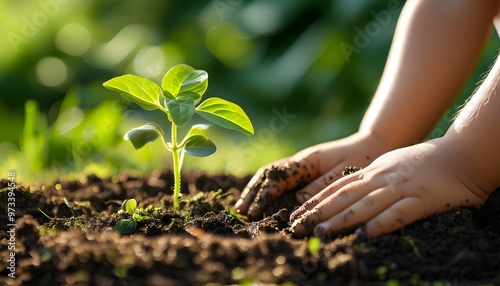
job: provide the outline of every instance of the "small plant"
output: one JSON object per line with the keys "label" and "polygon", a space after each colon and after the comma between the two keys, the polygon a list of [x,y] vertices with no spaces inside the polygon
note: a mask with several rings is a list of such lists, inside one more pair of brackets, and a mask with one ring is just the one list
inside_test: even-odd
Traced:
{"label": "small plant", "polygon": [[380,280],[384,280],[386,279],[386,275],[389,269],[387,266],[383,265],[379,266],[376,270],[376,271]]}
{"label": "small plant", "polygon": [[307,246],[309,251],[314,257],[318,257],[321,244],[321,239],[318,237],[311,237],[308,242]]}
{"label": "small plant", "polygon": [[138,221],[142,221],[145,217],[142,216],[136,213],[137,207],[137,201],[134,199],[128,199],[130,200],[125,200],[122,204],[122,209],[126,212],[132,215],[132,219],[123,219],[117,222],[115,226],[115,229],[119,232],[123,234],[127,234],[135,232],[135,231],[137,227],[137,223]]}
{"label": "small plant", "polygon": [[168,119],[171,123],[171,141],[166,143],[163,137],[163,130],[155,124],[149,123],[131,130],[125,134],[124,139],[130,140],[136,149],[142,148],[146,143],[151,142],[160,137],[166,149],[172,153],[173,159],[174,189],[173,206],[174,210],[179,210],[179,201],[181,181],[181,168],[185,152],[194,156],[203,157],[213,154],[216,150],[215,144],[205,135],[208,125],[193,125],[182,140],[178,142],[178,127],[184,127],[195,113],[212,123],[228,129],[236,130],[248,135],[252,135],[254,131],[251,121],[243,110],[238,105],[220,98],[213,97],[199,103],[208,86],[208,74],[201,70],[196,70],[189,66],[181,64],[173,67],[163,77],[161,87],[148,79],[130,74],[116,77],[104,83],[103,87],[117,92],[128,101],[134,102],[146,110],[160,110],[166,114]]}

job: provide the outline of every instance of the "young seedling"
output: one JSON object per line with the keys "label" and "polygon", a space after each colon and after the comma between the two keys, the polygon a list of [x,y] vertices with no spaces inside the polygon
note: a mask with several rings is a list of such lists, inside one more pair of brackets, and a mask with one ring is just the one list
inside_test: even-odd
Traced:
{"label": "young seedling", "polygon": [[128,199],[130,200],[125,200],[122,204],[122,209],[128,213],[132,215],[132,219],[123,219],[117,222],[115,226],[115,229],[119,232],[123,234],[127,234],[135,232],[135,231],[137,227],[137,222],[142,220],[145,218],[144,217],[136,213],[137,203],[135,199]]}
{"label": "young seedling", "polygon": [[160,137],[166,149],[172,153],[173,159],[174,188],[173,201],[173,209],[178,211],[181,183],[181,168],[185,152],[194,156],[203,157],[213,154],[216,150],[216,145],[205,135],[208,125],[193,125],[182,140],[178,142],[178,128],[186,126],[195,113],[212,123],[228,129],[236,130],[248,135],[252,135],[254,131],[251,121],[243,110],[238,105],[223,99],[215,97],[210,98],[200,103],[202,97],[208,86],[208,73],[201,70],[196,70],[187,65],[182,64],[173,67],[163,77],[161,87],[148,79],[130,74],[116,77],[104,83],[103,87],[117,92],[128,101],[134,102],[146,110],[160,110],[166,114],[168,119],[171,123],[171,141],[166,143],[163,137],[163,131],[157,124],[149,123],[131,130],[125,134],[124,139],[130,140],[136,149],[142,148],[146,143],[151,142]]}
{"label": "young seedling", "polygon": [[321,239],[318,237],[311,237],[308,242],[307,246],[309,250],[309,251],[314,257],[318,257],[321,244]]}

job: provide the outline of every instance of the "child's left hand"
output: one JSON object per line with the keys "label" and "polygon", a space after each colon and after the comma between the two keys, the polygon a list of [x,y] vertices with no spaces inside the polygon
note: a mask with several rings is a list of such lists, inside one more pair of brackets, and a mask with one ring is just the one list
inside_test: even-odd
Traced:
{"label": "child's left hand", "polygon": [[292,231],[296,236],[302,237],[312,233],[316,236],[325,236],[331,233],[364,225],[359,231],[371,237],[391,232],[411,223],[436,213],[445,212],[463,206],[481,206],[488,196],[488,191],[480,189],[469,175],[473,164],[465,158],[459,145],[443,137],[413,146],[400,149],[384,154],[364,169],[338,180],[310,199],[291,215]]}

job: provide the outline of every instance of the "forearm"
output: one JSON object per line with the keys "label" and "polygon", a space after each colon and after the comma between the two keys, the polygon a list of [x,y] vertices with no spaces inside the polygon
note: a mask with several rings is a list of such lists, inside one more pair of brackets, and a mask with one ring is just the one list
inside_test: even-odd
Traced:
{"label": "forearm", "polygon": [[500,186],[500,78],[500,62],[498,59],[487,77],[478,90],[471,99],[465,106],[455,121],[448,131],[445,137],[457,144],[460,149],[463,156],[463,164],[460,168],[464,168],[469,172],[470,176],[464,180],[471,190],[479,192],[479,195],[486,195],[494,190],[495,188]]}
{"label": "forearm", "polygon": [[427,0],[429,1],[410,1],[406,3],[398,22],[393,42],[380,84],[360,126],[360,131],[371,132],[384,141],[391,149],[413,144],[422,140],[431,129],[463,85],[475,65],[492,27],[492,20],[497,10],[497,1],[451,0],[443,1]]}

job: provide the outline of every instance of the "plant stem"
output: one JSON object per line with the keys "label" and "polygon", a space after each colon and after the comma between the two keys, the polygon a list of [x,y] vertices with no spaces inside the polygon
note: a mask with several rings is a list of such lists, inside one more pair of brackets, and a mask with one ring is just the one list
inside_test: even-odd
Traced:
{"label": "plant stem", "polygon": [[181,171],[180,160],[180,155],[181,151],[177,144],[177,127],[172,121],[171,134],[171,150],[173,158],[173,170],[174,178],[173,207],[174,211],[179,209],[179,200],[181,184],[181,176],[180,169]]}

